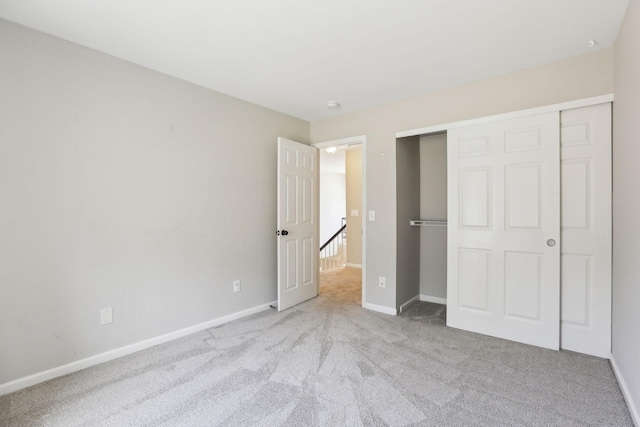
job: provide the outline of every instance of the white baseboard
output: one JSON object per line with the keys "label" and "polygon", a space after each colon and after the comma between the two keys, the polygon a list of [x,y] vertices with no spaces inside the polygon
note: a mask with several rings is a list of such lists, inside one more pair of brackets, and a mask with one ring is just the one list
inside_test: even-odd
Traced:
{"label": "white baseboard", "polygon": [[426,295],[420,295],[420,301],[430,302],[440,304],[446,305],[448,303],[447,302],[446,298],[437,297]]}
{"label": "white baseboard", "polygon": [[417,300],[420,299],[420,295],[417,295],[415,296],[404,303],[400,306],[399,311],[401,314],[407,306]]}
{"label": "white baseboard", "polygon": [[344,264],[348,267],[357,268],[362,269],[362,264],[357,264],[349,263]]}
{"label": "white baseboard", "polygon": [[366,303],[364,307],[365,308],[374,311],[390,315],[397,315],[397,311],[396,309],[369,303]]}
{"label": "white baseboard", "polygon": [[629,390],[625,380],[620,371],[614,357],[612,355],[610,360],[613,371],[620,387],[629,410],[633,421],[636,427],[640,427],[640,413],[637,406],[632,397]]}
{"label": "white baseboard", "polygon": [[270,303],[264,304],[179,330],[135,343],[76,361],[41,372],[11,381],[0,385],[0,396],[58,377],[72,373],[152,347],[161,344],[235,320],[269,309],[271,304],[277,304],[277,300]]}

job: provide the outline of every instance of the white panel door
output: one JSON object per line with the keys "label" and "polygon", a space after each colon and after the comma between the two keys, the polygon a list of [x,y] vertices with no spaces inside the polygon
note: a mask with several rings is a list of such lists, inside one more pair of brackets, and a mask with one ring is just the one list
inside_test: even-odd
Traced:
{"label": "white panel door", "polygon": [[316,148],[278,137],[277,229],[278,275],[278,311],[284,310],[318,295],[318,269],[317,264],[319,247],[318,198],[318,157]]}
{"label": "white panel door", "polygon": [[558,350],[560,339],[560,195],[559,112],[448,130],[448,217],[447,326]]}
{"label": "white panel door", "polygon": [[562,256],[561,348],[606,358],[611,357],[611,258],[612,244],[611,189],[612,181],[611,158],[611,103],[563,111],[561,115]]}

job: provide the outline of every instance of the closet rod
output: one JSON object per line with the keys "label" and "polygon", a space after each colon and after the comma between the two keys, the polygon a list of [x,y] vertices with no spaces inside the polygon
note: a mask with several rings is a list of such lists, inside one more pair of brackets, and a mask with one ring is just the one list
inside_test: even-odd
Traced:
{"label": "closet rod", "polygon": [[447,220],[410,220],[410,225],[413,226],[446,226],[447,224]]}

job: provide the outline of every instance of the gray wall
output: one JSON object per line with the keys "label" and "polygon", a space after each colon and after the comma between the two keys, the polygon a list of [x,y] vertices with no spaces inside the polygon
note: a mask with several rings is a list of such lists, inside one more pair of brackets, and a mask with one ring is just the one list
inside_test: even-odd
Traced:
{"label": "gray wall", "polygon": [[[395,132],[447,123],[606,94],[613,92],[613,48],[607,48],[583,55],[468,84],[322,120],[311,124],[311,137],[313,142],[320,142],[366,134],[366,155],[367,175],[366,190],[367,210],[376,210],[376,221],[367,223],[366,277],[369,282],[366,287],[366,303],[392,308],[396,308],[396,183]],[[377,286],[377,276],[386,276],[388,285],[384,289]]]}
{"label": "gray wall", "polygon": [[638,196],[640,189],[640,11],[640,3],[636,0],[631,0],[627,13],[615,45],[615,93],[613,129],[613,292],[612,319],[612,350],[614,364],[618,367],[627,388],[630,406],[635,410],[635,422],[640,423],[640,321],[640,230],[639,226],[640,210],[640,200]]}
{"label": "gray wall", "polygon": [[[446,133],[436,135],[424,136],[420,137],[420,219],[447,219],[447,138]],[[437,226],[420,227],[420,295],[447,299],[447,227]]]}
{"label": "gray wall", "polygon": [[[123,346],[276,300],[276,138],[280,136],[308,143],[309,123],[139,67],[0,19],[0,305],[0,384]],[[114,307],[114,324],[100,327],[99,310],[104,307]],[[232,293],[232,280],[242,279],[242,293]]]}
{"label": "gray wall", "polygon": [[396,304],[398,309],[405,303],[419,294],[420,282],[420,228],[409,225],[411,219],[418,219],[420,215],[420,150],[419,137],[398,138],[396,146],[397,225],[396,298]]}

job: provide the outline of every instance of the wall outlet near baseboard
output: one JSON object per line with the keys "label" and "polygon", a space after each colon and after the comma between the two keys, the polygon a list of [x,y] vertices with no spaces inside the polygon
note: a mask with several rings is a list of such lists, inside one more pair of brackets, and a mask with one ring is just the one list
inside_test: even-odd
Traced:
{"label": "wall outlet near baseboard", "polygon": [[113,311],[112,307],[106,307],[108,308],[103,308],[100,313],[101,315],[101,325],[107,325],[113,323]]}
{"label": "wall outlet near baseboard", "polygon": [[233,289],[234,293],[240,292],[241,290],[241,281],[239,280],[235,280],[233,283]]}
{"label": "wall outlet near baseboard", "polygon": [[384,288],[386,287],[386,281],[385,277],[380,276],[379,279],[379,287]]}

